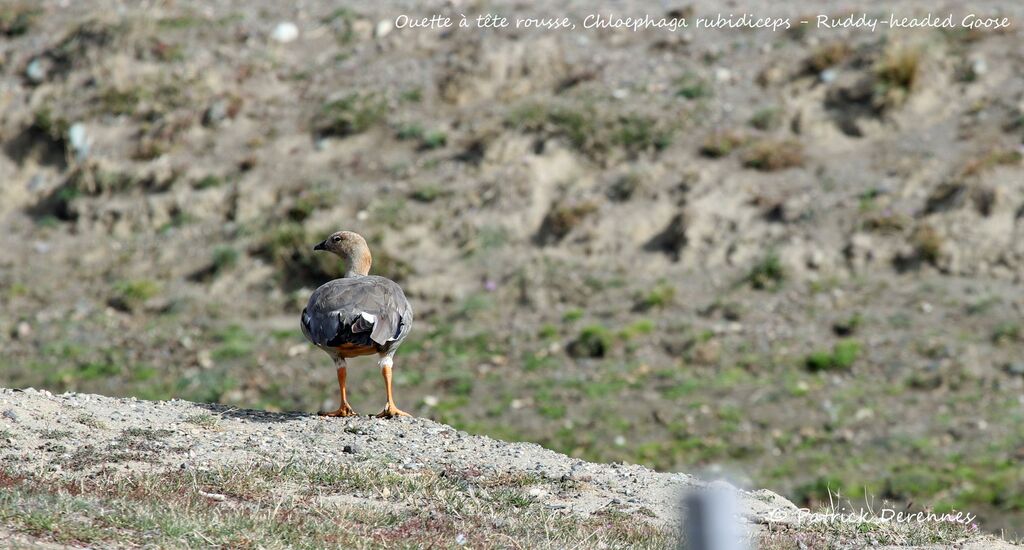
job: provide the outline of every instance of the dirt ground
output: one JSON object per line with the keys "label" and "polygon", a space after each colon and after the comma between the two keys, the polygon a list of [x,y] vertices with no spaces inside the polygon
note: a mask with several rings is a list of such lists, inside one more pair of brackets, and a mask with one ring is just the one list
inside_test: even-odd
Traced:
{"label": "dirt ground", "polygon": [[[508,443],[470,434],[424,419],[331,418],[299,413],[272,413],[177,400],[153,402],[73,393],[55,395],[45,390],[0,390],[2,401],[0,520],[29,548],[48,548],[49,542],[88,547],[250,547],[254,548],[395,547],[541,547],[670,548],[678,536],[683,496],[710,489],[708,483],[682,473],[657,473],[638,465],[589,463],[527,443]],[[769,490],[741,491],[717,483],[714,487],[734,497],[742,530],[736,531],[766,550],[786,548],[863,548],[865,544],[936,549],[954,544],[967,549],[1013,548],[963,523],[818,526],[801,522],[797,506]],[[266,505],[274,505],[269,521],[276,526],[240,530],[229,520],[234,513],[261,522]],[[305,517],[322,514],[329,521],[311,526]],[[348,545],[334,537],[355,534]],[[382,523],[373,515],[388,514]]]}
{"label": "dirt ground", "polygon": [[[392,23],[399,13],[583,18],[592,13],[697,18],[722,11],[712,2],[537,5],[519,2],[389,2],[341,7],[319,0],[298,3],[205,1],[5,2],[0,16],[0,386],[204,402],[251,409],[310,412],[337,407],[332,363],[302,339],[297,317],[311,290],[343,270],[310,248],[337,228],[361,232],[374,250],[374,271],[402,283],[416,311],[416,326],[394,361],[399,407],[470,433],[532,443],[591,462],[623,461],[667,472],[728,477],[740,487],[769,489],[804,507],[840,503],[976,513],[981,530],[1015,539],[1024,520],[1024,170],[1024,70],[1019,23],[1001,30],[903,29],[678,30],[398,29]],[[882,2],[738,3],[731,10],[799,19],[814,13],[888,15]],[[1000,14],[1020,22],[1020,4],[998,1],[973,4],[900,2],[899,14]],[[370,359],[349,369],[350,399],[358,412],[379,411],[384,393]]]}

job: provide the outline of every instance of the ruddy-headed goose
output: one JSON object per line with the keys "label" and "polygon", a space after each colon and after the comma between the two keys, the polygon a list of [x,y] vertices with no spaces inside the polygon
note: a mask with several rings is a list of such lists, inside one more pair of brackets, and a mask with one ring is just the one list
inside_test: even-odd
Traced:
{"label": "ruddy-headed goose", "polygon": [[301,316],[301,327],[306,338],[329,355],[335,363],[340,391],[340,405],[337,410],[321,414],[328,416],[351,416],[356,414],[347,402],[346,389],[347,358],[377,354],[386,389],[386,405],[377,417],[410,416],[396,407],[392,393],[392,374],[393,356],[412,328],[413,311],[400,286],[390,279],[369,274],[372,259],[368,245],[363,237],[353,232],[339,230],[315,246],[314,250],[334,253],[345,260],[347,269],[343,277],[327,282],[313,292]]}

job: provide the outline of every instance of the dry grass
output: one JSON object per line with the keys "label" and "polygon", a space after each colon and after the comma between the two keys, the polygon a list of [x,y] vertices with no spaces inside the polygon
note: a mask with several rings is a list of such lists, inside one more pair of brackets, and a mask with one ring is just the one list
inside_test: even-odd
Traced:
{"label": "dry grass", "polygon": [[[666,548],[674,544],[675,531],[654,527],[640,512],[628,513],[613,507],[587,518],[547,508],[528,494],[531,487],[570,494],[580,490],[574,482],[552,483],[530,475],[483,475],[478,471],[399,471],[383,463],[372,461],[356,465],[312,463],[247,464],[204,470],[188,470],[141,474],[104,470],[87,477],[71,478],[0,470],[0,526],[29,537],[80,546],[280,548],[485,547],[554,548]],[[978,539],[978,530],[970,524],[947,522],[905,523],[881,521],[875,512],[856,522],[823,519],[830,511],[819,509],[819,515],[793,525],[770,524],[757,538],[760,548],[859,548],[869,545],[955,544]]]}
{"label": "dry grass", "polygon": [[596,547],[617,548],[665,548],[672,535],[624,513],[587,520],[553,511],[534,501],[524,490],[538,480],[451,476],[425,472],[398,473],[382,464],[349,466],[315,464],[249,465],[212,470],[126,475],[108,472],[71,482],[0,471],[0,523],[29,536],[75,545],[143,547],[317,548],[332,547],[366,548],[387,547],[489,547],[513,545],[534,548]]}
{"label": "dry grass", "polygon": [[821,45],[815,49],[806,61],[807,70],[814,73],[817,73],[841,63],[851,56],[853,51],[848,42],[844,41],[835,41]]}
{"label": "dry grass", "polygon": [[747,167],[762,171],[775,171],[802,166],[804,162],[803,145],[794,139],[763,139],[753,144],[743,155],[743,164]]}
{"label": "dry grass", "polygon": [[936,265],[943,256],[943,247],[944,241],[941,235],[930,225],[924,224],[917,227],[910,238],[913,247],[919,260]]}
{"label": "dry grass", "polygon": [[561,202],[554,204],[545,217],[537,236],[538,242],[545,244],[557,242],[566,237],[570,232],[598,210],[597,204],[592,201],[583,201],[578,203],[566,204]]}
{"label": "dry grass", "polygon": [[700,152],[703,156],[711,158],[719,158],[727,156],[735,150],[749,141],[748,137],[739,132],[731,130],[715,131],[705,139],[700,148]]}
{"label": "dry grass", "polygon": [[923,53],[919,47],[898,43],[891,43],[882,53],[874,68],[876,83],[875,102],[879,108],[886,108],[895,107],[903,104],[917,83],[923,60]]}
{"label": "dry grass", "polygon": [[979,175],[998,166],[1014,166],[1019,165],[1024,157],[1020,151],[1016,149],[1006,148],[998,148],[986,152],[976,157],[969,159],[960,170],[961,177],[970,177]]}
{"label": "dry grass", "polygon": [[958,521],[895,521],[895,514],[902,513],[904,517],[918,512],[887,510],[848,503],[843,509],[836,504],[823,507],[812,512],[806,512],[792,525],[771,525],[767,531],[758,537],[758,548],[769,550],[820,548],[849,549],[881,546],[918,547],[928,545],[940,545],[945,548],[983,540],[977,525],[963,521],[963,517]]}

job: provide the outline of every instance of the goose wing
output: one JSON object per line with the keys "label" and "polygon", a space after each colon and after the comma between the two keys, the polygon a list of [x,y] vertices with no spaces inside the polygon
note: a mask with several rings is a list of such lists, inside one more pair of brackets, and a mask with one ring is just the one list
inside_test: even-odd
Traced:
{"label": "goose wing", "polygon": [[319,346],[337,346],[347,344],[388,346],[405,338],[411,328],[413,316],[412,309],[400,286],[388,279],[376,276],[363,276],[352,278],[336,279],[321,286],[314,292],[302,313],[301,322],[303,332],[312,343]]}

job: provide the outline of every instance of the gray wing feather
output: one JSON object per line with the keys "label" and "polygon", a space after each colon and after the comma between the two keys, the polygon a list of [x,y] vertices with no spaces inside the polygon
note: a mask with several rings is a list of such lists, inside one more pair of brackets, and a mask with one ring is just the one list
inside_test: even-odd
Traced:
{"label": "gray wing feather", "polygon": [[[376,276],[337,279],[320,286],[312,295],[302,315],[303,332],[313,344],[324,345],[341,338],[345,341],[363,340],[367,335],[375,344],[383,346],[390,342],[403,339],[408,333],[412,323],[412,309],[401,288],[391,280]],[[341,334],[343,330],[352,335]]]}

